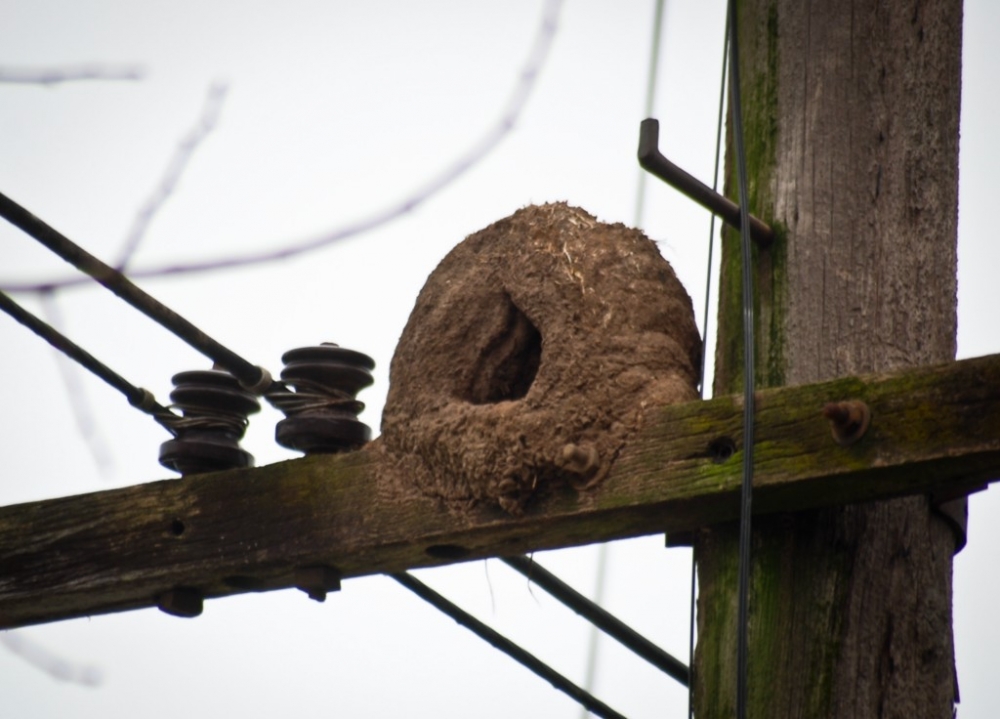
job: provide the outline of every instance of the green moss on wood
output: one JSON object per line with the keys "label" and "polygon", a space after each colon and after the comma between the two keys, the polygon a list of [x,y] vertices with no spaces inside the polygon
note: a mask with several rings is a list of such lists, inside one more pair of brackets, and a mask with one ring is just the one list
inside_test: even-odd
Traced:
{"label": "green moss on wood", "polygon": [[[766,33],[758,33],[746,27],[746,13],[739,11],[741,47],[741,89],[745,156],[747,169],[750,211],[770,225],[775,232],[775,240],[766,249],[753,245],[754,306],[756,351],[755,361],[757,386],[781,386],[784,382],[786,361],[784,335],[787,286],[787,227],[782,219],[775,216],[774,199],[776,156],[778,137],[778,12],[776,2],[768,5]],[[718,324],[719,328],[714,389],[716,394],[741,392],[743,388],[742,250],[739,231],[725,226],[722,231],[722,242]],[[725,192],[735,202],[739,203],[737,168],[731,116],[727,126],[727,162]]]}

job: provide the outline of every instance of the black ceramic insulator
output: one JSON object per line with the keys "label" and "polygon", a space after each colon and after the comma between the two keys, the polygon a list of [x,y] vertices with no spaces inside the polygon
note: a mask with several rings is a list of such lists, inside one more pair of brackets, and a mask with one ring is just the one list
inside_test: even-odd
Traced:
{"label": "black ceramic insulator", "polygon": [[238,445],[245,432],[248,415],[259,411],[260,405],[255,396],[242,388],[237,379],[227,372],[219,370],[198,370],[179,373],[172,378],[175,388],[170,395],[173,407],[182,411],[183,417],[174,424],[175,438],[162,444],[160,450],[160,464],[184,475],[254,466],[253,457]]}
{"label": "black ceramic insulator", "polygon": [[281,374],[282,383],[296,390],[271,392],[267,398],[287,415],[276,427],[276,441],[283,446],[309,454],[345,452],[359,448],[370,440],[371,432],[369,427],[357,419],[365,404],[355,399],[355,395],[373,382],[371,373],[375,362],[367,355],[332,344],[325,344],[318,346],[295,349],[285,353],[282,358],[285,366]]}

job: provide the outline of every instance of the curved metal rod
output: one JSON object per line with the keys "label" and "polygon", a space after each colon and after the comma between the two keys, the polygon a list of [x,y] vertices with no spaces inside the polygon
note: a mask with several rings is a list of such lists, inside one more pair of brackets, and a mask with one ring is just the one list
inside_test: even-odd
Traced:
{"label": "curved metal rod", "polygon": [[[724,196],[703,183],[667,159],[658,149],[659,124],[658,120],[650,118],[641,121],[638,159],[641,167],[673,187],[707,209],[735,229],[740,230],[740,207]],[[751,238],[761,246],[768,246],[774,240],[774,231],[770,226],[754,216],[749,215]]]}

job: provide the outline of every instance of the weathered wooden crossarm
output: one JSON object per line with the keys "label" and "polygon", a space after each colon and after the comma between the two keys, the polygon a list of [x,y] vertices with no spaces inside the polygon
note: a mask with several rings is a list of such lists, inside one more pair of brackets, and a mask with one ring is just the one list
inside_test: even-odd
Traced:
{"label": "weathered wooden crossarm", "polygon": [[[651,409],[645,427],[628,445],[601,486],[583,494],[566,487],[545,492],[518,518],[486,506],[457,511],[389,482],[380,472],[380,442],[352,454],[299,459],[250,470],[223,472],[0,508],[0,628],[152,606],[165,591],[188,586],[209,597],[295,586],[297,569],[331,566],[347,577],[664,532],[680,532],[735,518],[740,477],[741,399],[729,397]],[[763,391],[757,397],[755,512],[790,511],[917,492],[962,493],[992,480],[1000,471],[1000,355],[891,375],[848,378],[820,384]],[[860,441],[846,448],[836,443],[821,410],[828,401],[865,400],[873,414],[870,428]]]}

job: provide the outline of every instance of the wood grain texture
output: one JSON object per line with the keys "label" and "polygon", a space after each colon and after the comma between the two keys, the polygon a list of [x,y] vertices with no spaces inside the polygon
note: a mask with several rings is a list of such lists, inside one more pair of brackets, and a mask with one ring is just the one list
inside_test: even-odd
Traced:
{"label": "wood grain texture", "polygon": [[[957,184],[962,25],[961,0],[921,0],[910,3],[743,0],[738,3],[745,127],[752,211],[778,229],[778,240],[753,258],[757,308],[757,386],[801,385],[859,373],[888,371],[950,360],[955,353]],[[925,496],[770,517],[753,522],[750,641],[749,716],[797,719],[804,717],[951,717],[956,696],[951,629],[951,565],[957,538]],[[735,702],[736,530],[721,525],[698,533],[696,547],[700,581],[699,646],[695,659],[696,713],[699,717],[733,717]],[[742,366],[739,237],[730,231],[723,240],[716,394],[740,391]],[[735,197],[735,176],[730,169],[728,195]]]}
{"label": "wood grain texture", "polygon": [[[155,606],[157,596],[176,587],[193,587],[208,597],[294,587],[296,568],[329,565],[348,577],[664,532],[682,532],[735,517],[740,476],[741,398],[723,398],[650,409],[640,434],[623,450],[606,481],[592,492],[555,488],[539,496],[517,517],[483,503],[458,512],[386,478],[379,440],[354,453],[293,460],[259,468],[216,473],[0,508],[0,628]],[[890,375],[848,378],[820,384],[760,391],[755,508],[761,512],[780,512],[914,492],[965,490],[992,480],[1000,465],[1000,355]],[[874,417],[869,431],[857,444],[845,448],[835,443],[821,411],[825,403],[852,398],[867,401]],[[726,447],[737,450],[726,459]]]}

